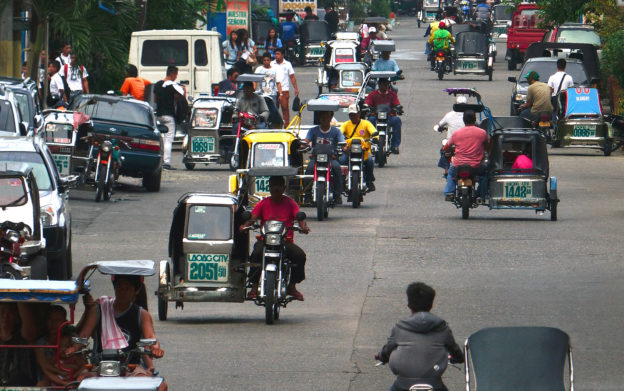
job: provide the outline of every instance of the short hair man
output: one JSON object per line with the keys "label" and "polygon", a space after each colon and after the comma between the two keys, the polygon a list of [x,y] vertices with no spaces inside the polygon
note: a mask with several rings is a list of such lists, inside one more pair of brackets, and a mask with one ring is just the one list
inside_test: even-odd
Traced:
{"label": "short hair man", "polygon": [[304,8],[305,15],[304,20],[304,21],[313,20],[319,20],[319,17],[315,14],[313,12],[312,8],[309,6],[308,6]]}
{"label": "short hair man", "polygon": [[61,50],[61,51],[60,55],[54,60],[58,61],[61,66],[67,64],[71,65],[71,49],[72,47],[70,43],[65,43]]}
{"label": "short hair man", "polygon": [[527,91],[527,101],[518,108],[521,110],[520,116],[529,119],[533,121],[537,121],[541,115],[552,117],[553,107],[551,101],[551,89],[547,84],[539,81],[540,77],[539,73],[535,71],[530,71],[524,76],[529,83],[529,87]]}
{"label": "short hair man", "polygon": [[70,91],[66,91],[66,94],[69,94],[69,102],[71,103],[76,96],[85,93],[89,94],[89,87],[88,80],[89,74],[86,68],[82,65],[78,65],[75,54],[71,53],[70,56],[71,61],[61,66],[59,73],[66,81]]}
{"label": "short hair man", "polygon": [[281,96],[278,92],[278,99],[282,112],[284,123],[284,127],[288,126],[290,122],[290,111],[289,104],[290,88],[291,82],[294,89],[295,96],[299,96],[299,90],[298,88],[294,70],[291,63],[284,58],[285,51],[284,48],[275,48],[275,59],[271,63],[271,68],[275,69],[276,73],[276,82],[280,83],[281,87]]}
{"label": "short hair man", "polygon": [[236,107],[236,111],[248,112],[257,116],[259,120],[256,126],[259,128],[265,128],[269,115],[269,110],[263,98],[255,93],[253,82],[248,81],[243,84],[243,95],[237,100]]}
{"label": "short hair man", "polygon": [[50,83],[48,96],[46,99],[46,105],[50,108],[68,107],[68,99],[64,84],[62,79],[59,73],[60,69],[60,64],[56,59],[48,65],[49,81]]}
{"label": "short hair man", "polygon": [[171,166],[171,157],[172,147],[175,135],[176,127],[176,123],[175,119],[176,113],[176,100],[180,99],[184,99],[184,89],[178,84],[175,81],[178,75],[178,68],[174,66],[168,66],[165,79],[157,82],[154,88],[154,95],[157,106],[157,115],[160,122],[168,128],[168,132],[163,137],[164,141],[163,162],[163,169],[170,170],[176,169]]}
{"label": "short hair man", "polygon": [[338,13],[334,10],[332,5],[328,4],[325,8],[326,13],[324,19],[327,23],[329,28],[330,34],[335,34],[338,30],[339,21],[339,17]]}
{"label": "short hair man", "polygon": [[373,71],[384,71],[399,72],[400,69],[398,65],[395,60],[390,58],[391,52],[389,51],[382,51],[379,59],[374,62],[372,68]]}
{"label": "short hair man", "polygon": [[146,86],[151,85],[150,81],[144,78],[138,76],[138,71],[135,65],[129,64],[126,68],[126,77],[120,89],[121,93],[125,95],[132,95],[136,99],[141,100],[145,100],[145,90]]}
{"label": "short hair man", "polygon": [[377,356],[380,361],[388,364],[397,378],[389,390],[394,391],[406,391],[413,385],[419,383],[429,384],[437,391],[448,391],[442,380],[442,376],[447,367],[449,354],[453,363],[462,363],[464,359],[462,351],[455,340],[452,331],[444,320],[430,312],[432,308],[436,292],[433,288],[421,282],[413,282],[406,289],[407,305],[411,313],[410,317],[399,321],[393,328],[387,342]]}
{"label": "short hair man", "polygon": [[564,91],[568,88],[574,87],[573,77],[565,72],[566,67],[567,63],[564,58],[557,59],[557,72],[550,76],[547,84],[550,87],[553,97],[557,96],[561,91]]}
{"label": "short hair man", "polygon": [[[390,80],[385,78],[383,79],[379,79],[379,89],[372,92],[366,98],[365,103],[371,108],[375,109],[379,106],[389,106],[391,110],[387,118],[388,124],[392,129],[392,138],[390,139],[391,151],[392,153],[399,154],[399,149],[401,142],[401,134],[402,122],[396,113],[396,107],[401,105],[396,93],[390,89]],[[372,115],[367,119],[376,126],[377,120],[375,116]]]}
{"label": "short hair man", "polygon": [[240,73],[237,67],[233,67],[228,69],[226,74],[226,78],[218,84],[219,93],[225,93],[229,91],[236,91],[236,85],[234,84]]}

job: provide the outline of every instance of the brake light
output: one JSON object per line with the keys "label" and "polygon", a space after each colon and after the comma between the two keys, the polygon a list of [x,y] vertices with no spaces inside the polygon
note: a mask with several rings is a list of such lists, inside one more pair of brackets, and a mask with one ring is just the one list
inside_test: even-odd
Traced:
{"label": "brake light", "polygon": [[437,56],[440,57],[444,57],[444,52],[440,51],[441,52],[438,52]]}
{"label": "brake light", "polygon": [[144,150],[155,151],[160,151],[161,149],[160,142],[161,141],[157,140],[132,139],[132,141],[130,144],[131,148]]}
{"label": "brake light", "polygon": [[213,96],[217,96],[219,93],[219,87],[218,85],[214,85],[213,88]]}
{"label": "brake light", "polygon": [[470,178],[470,172],[466,171],[462,172],[459,173],[459,178],[463,179],[467,179]]}

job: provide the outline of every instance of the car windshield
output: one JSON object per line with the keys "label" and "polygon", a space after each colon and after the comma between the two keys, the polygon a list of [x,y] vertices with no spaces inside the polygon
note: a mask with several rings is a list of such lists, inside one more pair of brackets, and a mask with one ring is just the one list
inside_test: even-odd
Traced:
{"label": "car windshield", "polygon": [[352,71],[341,71],[340,75],[341,77],[341,85],[344,87],[361,87],[363,83],[364,76],[363,72],[357,71]]}
{"label": "car windshield", "polygon": [[[149,109],[140,104],[126,101],[101,101],[97,100],[91,104],[87,104],[82,111],[93,119],[115,121],[113,122],[131,123],[151,127],[152,125]],[[83,100],[80,104],[84,104]]]}
{"label": "car windshield", "polygon": [[600,37],[595,31],[582,29],[577,30],[573,29],[561,29],[560,33],[557,39],[557,42],[564,43],[578,43],[591,44],[595,46],[601,46],[601,42]]}
{"label": "car windshield", "polygon": [[65,123],[47,123],[44,132],[43,137],[46,143],[50,143],[69,144],[72,142],[73,130],[73,125]]}
{"label": "car windshield", "polygon": [[39,190],[46,191],[52,190],[52,180],[51,175],[41,155],[36,152],[14,152],[2,151],[0,154],[0,165],[3,163],[13,163],[17,162],[21,163],[25,163],[32,168]]}
{"label": "car windshield", "polygon": [[254,145],[254,152],[253,167],[283,167],[285,164],[285,149],[283,144],[277,143],[259,143]]}
{"label": "car windshield", "polygon": [[15,126],[14,114],[10,102],[6,100],[0,100],[0,132],[4,132],[17,133]]}
{"label": "car windshield", "polygon": [[[522,77],[532,71],[537,71],[540,76],[541,81],[546,83],[551,75],[557,72],[556,61],[529,61],[522,67],[521,76],[519,80],[519,84],[528,85],[527,79]],[[576,62],[568,62],[566,68],[565,72],[573,78],[574,84],[575,86],[582,85],[586,85],[588,82],[586,73],[582,63]]]}
{"label": "car windshield", "polygon": [[13,206],[19,206],[24,205],[27,201],[26,190],[22,179],[18,178],[0,178],[0,207]]}
{"label": "car windshield", "polygon": [[231,239],[232,233],[231,209],[226,206],[200,205],[191,205],[188,213],[187,238],[193,240],[227,240]]}

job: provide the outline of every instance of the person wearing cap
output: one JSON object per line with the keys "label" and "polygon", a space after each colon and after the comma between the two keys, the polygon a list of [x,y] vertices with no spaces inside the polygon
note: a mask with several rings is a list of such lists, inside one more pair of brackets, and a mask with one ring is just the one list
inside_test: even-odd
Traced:
{"label": "person wearing cap", "polygon": [[[320,144],[330,144],[336,148],[338,147],[339,143],[345,142],[345,138],[339,129],[331,125],[331,121],[333,117],[333,111],[322,111],[318,113],[319,124],[311,128],[308,132],[304,141],[314,149],[315,145]],[[332,156],[330,164],[331,168],[331,173],[334,179],[332,191],[336,204],[342,204],[343,178],[340,163],[336,160],[336,156]],[[314,171],[315,161],[314,154],[312,149],[312,154],[309,160],[305,173],[307,175],[312,175]],[[311,200],[311,190],[312,186],[310,186],[311,179],[304,180],[304,188],[308,188],[310,192],[306,194],[306,199]]]}
{"label": "person wearing cap", "polygon": [[[349,120],[343,123],[340,129],[346,140],[347,144],[347,148],[349,148],[353,139],[357,138],[362,140],[364,178],[367,187],[367,191],[371,192],[375,190],[374,179],[374,163],[370,152],[371,146],[370,139],[376,135],[377,131],[374,125],[366,119],[362,119],[360,111],[357,104],[351,104],[348,108]],[[340,158],[341,165],[348,165],[348,154],[344,153]]]}
{"label": "person wearing cap", "polygon": [[374,62],[372,68],[373,71],[386,71],[399,72],[399,67],[395,60],[390,58],[391,52],[389,51],[382,51],[379,59]]}
{"label": "person wearing cap", "polygon": [[522,76],[527,79],[529,86],[527,93],[527,101],[518,108],[521,110],[520,116],[535,121],[539,119],[542,114],[552,119],[553,107],[551,101],[551,88],[545,83],[539,81],[540,77],[539,73],[533,70]]}
{"label": "person wearing cap", "polygon": [[[371,92],[366,98],[365,103],[375,112],[378,106],[389,106],[391,111],[388,116],[388,125],[392,128],[391,149],[391,153],[399,154],[399,147],[401,143],[401,129],[402,123],[399,117],[396,115],[395,108],[401,104],[396,93],[390,89],[390,80],[383,78],[378,81],[379,89]],[[376,126],[376,117],[372,115],[367,119]]]}
{"label": "person wearing cap", "polygon": [[[445,115],[438,123],[438,128],[437,132],[447,131],[447,140],[452,137],[453,132],[465,126],[463,119],[463,112],[459,112],[452,110],[445,114]],[[440,158],[437,166],[445,170],[443,177],[447,179],[448,172],[450,165],[450,158],[446,156],[445,152],[440,148]],[[456,104],[463,104],[467,103],[467,98],[463,95],[458,95],[456,98]]]}
{"label": "person wearing cap", "polygon": [[361,43],[361,47],[363,51],[367,51],[370,47],[372,42],[371,41],[380,39],[377,35],[377,28],[373,26],[368,28],[368,36],[363,39]]}
{"label": "person wearing cap", "polygon": [[269,110],[263,97],[256,94],[253,82],[247,80],[243,85],[243,95],[237,100],[235,108],[237,112],[245,112],[253,114],[258,117],[258,121],[256,125],[257,128],[266,128],[266,122],[269,116]]}

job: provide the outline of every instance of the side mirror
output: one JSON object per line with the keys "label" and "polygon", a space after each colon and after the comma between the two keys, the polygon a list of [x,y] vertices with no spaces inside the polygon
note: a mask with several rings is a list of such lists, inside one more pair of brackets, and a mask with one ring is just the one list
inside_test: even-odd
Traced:
{"label": "side mirror", "polygon": [[241,217],[243,221],[249,221],[251,219],[252,215],[250,211],[246,210],[243,213],[242,211]]}
{"label": "side mirror", "polygon": [[597,86],[599,83],[599,79],[597,78],[593,78],[590,80],[590,84],[593,86]]}
{"label": "side mirror", "polygon": [[513,83],[517,83],[517,78],[512,76],[509,76],[508,79],[508,81]]}
{"label": "side mirror", "polygon": [[21,136],[26,136],[27,134],[28,123],[26,122],[20,122],[19,125],[19,131]]}
{"label": "side mirror", "polygon": [[62,177],[60,178],[59,189],[62,192],[64,192],[70,188],[73,188],[77,186],[79,176],[77,175],[69,175],[71,176]]}
{"label": "side mirror", "polygon": [[85,346],[87,345],[89,340],[88,338],[72,337],[72,341],[74,344],[85,345]]}
{"label": "side mirror", "polygon": [[159,122],[157,122],[157,129],[158,129],[160,133],[165,134],[169,132],[169,130],[167,126],[162,124]]}
{"label": "side mirror", "polygon": [[401,70],[397,71],[396,75],[397,73],[397,77],[398,76],[402,75],[403,71],[404,70],[399,69]]}
{"label": "side mirror", "polygon": [[148,339],[140,339],[138,343],[137,341],[137,347],[141,347],[152,346],[156,344],[157,340],[155,338],[152,338]]}
{"label": "side mirror", "polygon": [[37,129],[43,125],[43,119],[42,115],[38,114],[37,113],[34,117],[34,124]]}
{"label": "side mirror", "polygon": [[307,216],[306,216],[305,212],[301,211],[296,214],[296,220],[299,221],[305,220]]}

